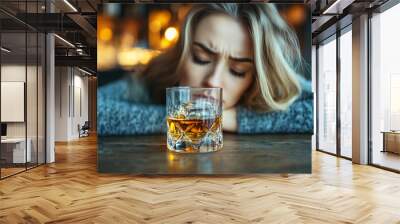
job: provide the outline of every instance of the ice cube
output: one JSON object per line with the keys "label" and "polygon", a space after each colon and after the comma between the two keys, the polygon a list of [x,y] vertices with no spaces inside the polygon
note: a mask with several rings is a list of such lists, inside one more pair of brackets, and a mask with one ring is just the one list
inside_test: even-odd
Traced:
{"label": "ice cube", "polygon": [[186,146],[186,142],[181,139],[177,141],[176,140],[175,147],[174,146],[175,150],[180,151],[181,151],[185,150]]}
{"label": "ice cube", "polygon": [[168,142],[173,149],[178,152],[182,152],[186,151],[190,148],[193,147],[193,144],[191,140],[184,134],[183,134],[175,141],[171,141],[170,143]]}
{"label": "ice cube", "polygon": [[187,118],[190,111],[190,109],[192,106],[192,102],[188,101],[190,102],[183,103],[177,107],[174,111],[174,117],[177,118],[181,119],[185,119]]}
{"label": "ice cube", "polygon": [[212,118],[216,117],[216,110],[215,106],[211,101],[204,99],[197,99],[197,100],[182,104],[180,108],[178,109],[177,113],[178,117],[179,115],[183,115],[185,119],[199,119]]}

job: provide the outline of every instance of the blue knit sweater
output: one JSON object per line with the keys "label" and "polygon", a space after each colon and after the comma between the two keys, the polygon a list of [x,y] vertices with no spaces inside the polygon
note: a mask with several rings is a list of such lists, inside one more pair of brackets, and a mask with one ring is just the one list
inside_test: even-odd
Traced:
{"label": "blue knit sweater", "polygon": [[[137,101],[127,100],[127,94],[132,96],[132,90],[142,87],[126,80],[121,80],[98,88],[98,102],[97,106],[98,124],[98,136],[125,135],[152,134],[166,132],[166,110],[165,105],[158,105],[149,103],[148,98],[144,95],[134,96],[144,100],[140,103]],[[302,88],[302,94],[286,111],[268,112],[256,112],[241,106],[237,106],[237,111],[238,133],[250,134],[251,133],[313,133],[313,96],[310,82],[301,78],[300,81]],[[135,91],[136,93],[144,91]]]}

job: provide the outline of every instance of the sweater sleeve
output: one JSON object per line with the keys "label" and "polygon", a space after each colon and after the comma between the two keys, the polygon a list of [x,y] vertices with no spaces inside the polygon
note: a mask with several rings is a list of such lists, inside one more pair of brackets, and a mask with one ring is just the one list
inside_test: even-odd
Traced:
{"label": "sweater sleeve", "polygon": [[240,106],[237,111],[238,133],[248,134],[253,133],[313,133],[313,95],[309,88],[305,88],[300,97],[285,111],[267,112],[256,112]]}
{"label": "sweater sleeve", "polygon": [[99,136],[122,135],[131,135],[164,133],[166,129],[165,113],[165,106],[160,105],[140,103],[123,100],[128,87],[127,81],[122,80],[99,88],[98,93],[98,132]]}

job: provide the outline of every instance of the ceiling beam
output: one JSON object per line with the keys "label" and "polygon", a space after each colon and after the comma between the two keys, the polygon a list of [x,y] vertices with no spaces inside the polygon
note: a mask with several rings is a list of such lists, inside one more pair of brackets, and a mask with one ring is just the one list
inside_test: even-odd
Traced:
{"label": "ceiling beam", "polygon": [[96,28],[91,25],[82,15],[78,14],[67,14],[68,17],[72,20],[79,26],[92,38],[97,38],[97,32]]}
{"label": "ceiling beam", "polygon": [[356,0],[337,0],[333,2],[329,5],[323,10],[322,14],[342,14],[345,8],[346,8],[354,2]]}
{"label": "ceiling beam", "polygon": [[55,65],[58,66],[73,66],[86,67],[94,71],[98,70],[97,69],[97,60],[95,57],[87,56],[55,56]]}

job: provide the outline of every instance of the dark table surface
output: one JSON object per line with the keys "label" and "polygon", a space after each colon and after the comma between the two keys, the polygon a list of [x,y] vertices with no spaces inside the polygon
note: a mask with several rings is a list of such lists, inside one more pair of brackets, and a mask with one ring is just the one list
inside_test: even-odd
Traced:
{"label": "dark table surface", "polygon": [[207,153],[183,154],[168,151],[166,147],[166,136],[162,135],[107,137],[98,137],[98,171],[104,173],[160,174],[182,174],[186,175],[211,174],[236,174],[269,173],[311,173],[311,135],[237,135],[224,133],[224,146],[220,151]]}

